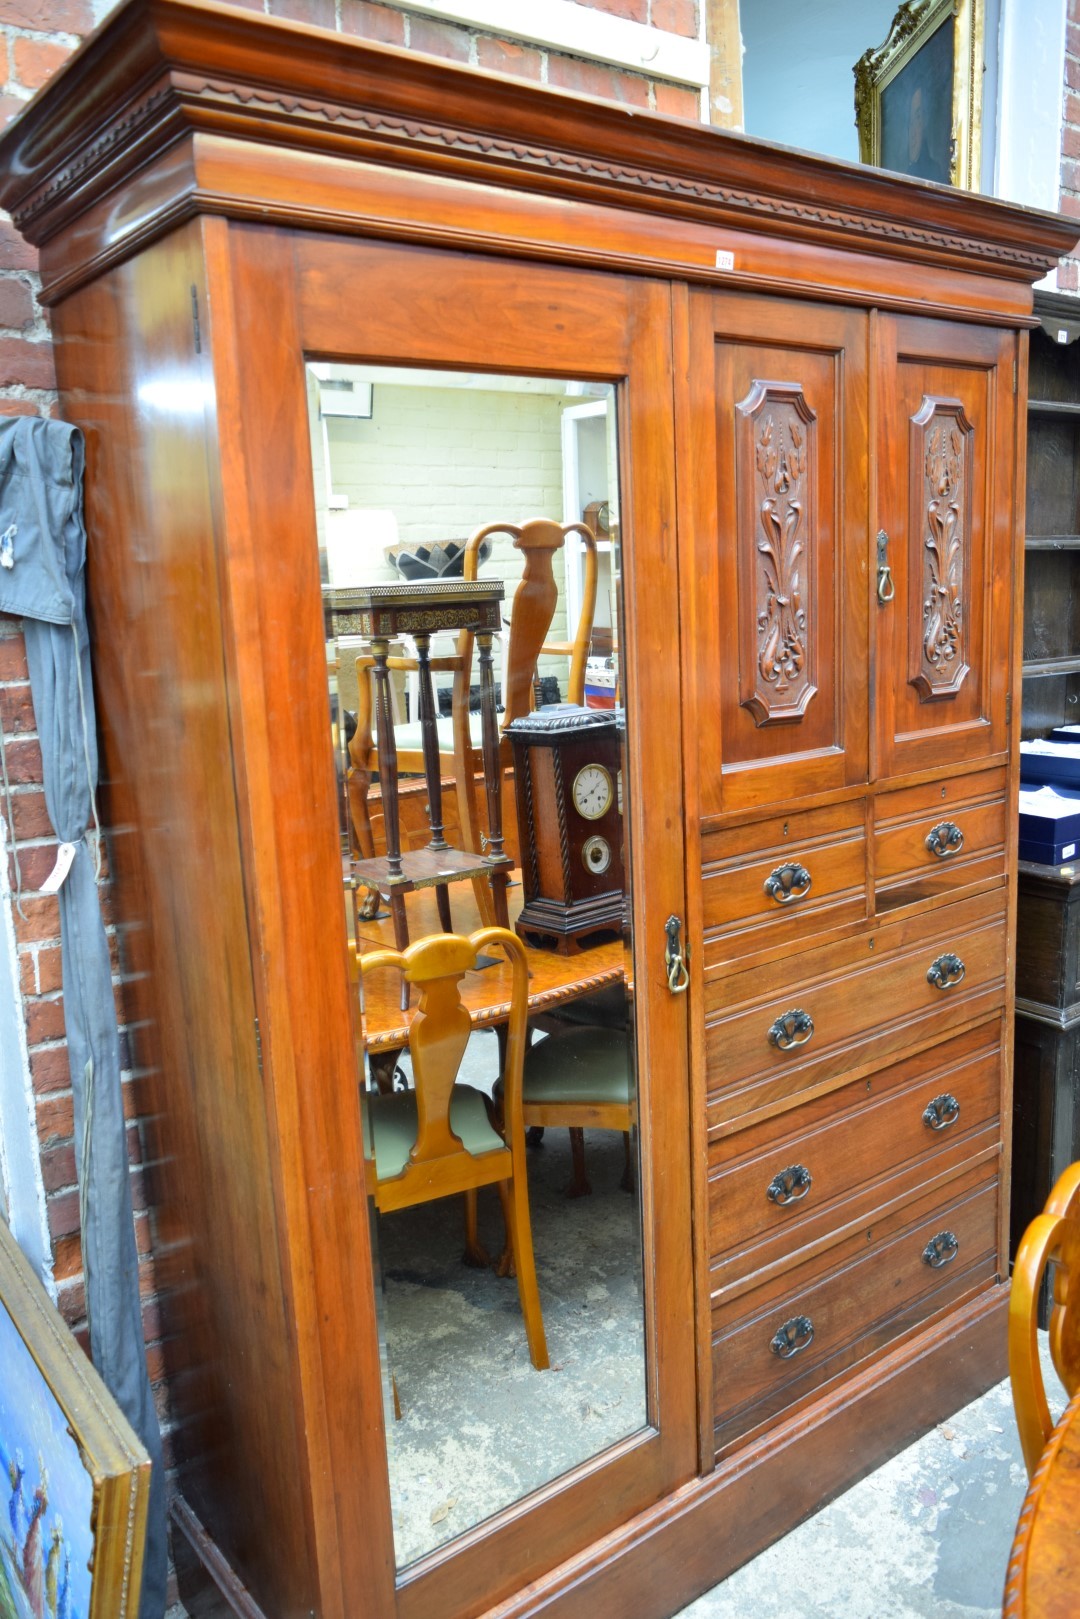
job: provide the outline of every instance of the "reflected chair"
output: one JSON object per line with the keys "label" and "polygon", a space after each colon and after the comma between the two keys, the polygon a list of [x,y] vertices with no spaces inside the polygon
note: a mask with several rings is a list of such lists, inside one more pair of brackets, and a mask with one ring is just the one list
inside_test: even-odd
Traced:
{"label": "reflected chair", "polygon": [[[569,1129],[572,1160],[572,1179],[567,1194],[573,1198],[592,1192],[585,1173],[584,1132],[586,1128],[614,1130],[624,1133],[626,1160],[622,1185],[632,1189],[631,1136],[637,1117],[630,1030],[624,1028],[578,1026],[556,1032],[529,1048],[525,1058],[522,1089],[522,1117],[529,1130],[561,1127]],[[503,1103],[501,1088],[496,1085],[496,1104]]]}
{"label": "reflected chair", "polygon": [[[526,952],[518,937],[504,928],[483,928],[469,937],[436,933],[401,951],[373,951],[359,958],[362,976],[382,968],[396,969],[419,990],[419,1003],[408,1032],[415,1090],[362,1095],[365,1157],[373,1167],[374,1206],[383,1213],[464,1192],[466,1200],[467,1259],[485,1261],[476,1233],[476,1190],[495,1183],[500,1196],[532,1363],[539,1371],[549,1366],[536,1274],[529,1208],[521,1096],[526,1040],[528,977]],[[484,949],[497,946],[504,950],[512,967],[511,1007],[503,1075],[503,1135],[493,1127],[484,1093],[456,1081],[472,1026],[460,996],[460,981]]]}
{"label": "reflected chair", "polygon": [[[464,550],[463,581],[476,581],[483,543],[496,533],[508,534],[524,559],[524,571],[513,595],[507,648],[502,672],[503,712],[500,727],[504,768],[511,763],[505,732],[509,724],[531,710],[537,662],[541,656],[570,655],[567,700],[583,705],[585,674],[596,606],[598,566],[596,535],[582,522],[563,526],[541,517],[518,526],[495,522],[474,531]],[[442,774],[454,777],[462,848],[482,854],[483,836],[479,823],[476,778],[481,742],[480,716],[470,712],[474,636],[464,630],[453,654],[429,659],[432,674],[453,674],[451,716],[436,720]],[[356,659],[359,700],[356,729],[349,743],[348,792],[353,833],[360,853],[367,859],[375,854],[367,797],[379,763],[372,722],[371,675],[374,660],[362,655]],[[582,537],[585,559],[582,604],[573,643],[547,643],[559,596],[553,559],[572,532]],[[420,724],[413,722],[393,728],[398,770],[401,774],[423,773],[424,765]],[[386,667],[395,674],[417,671],[416,659],[391,656]],[[477,892],[485,920],[491,920],[484,898]]]}
{"label": "reflected chair", "polygon": [[1043,1213],[1035,1218],[1024,1233],[1015,1260],[1009,1306],[1009,1365],[1017,1424],[1029,1477],[1033,1474],[1053,1429],[1043,1380],[1038,1349],[1037,1330],[1040,1290],[1048,1265],[1053,1265],[1053,1303],[1049,1324],[1050,1348],[1054,1366],[1070,1397],[1080,1388],[1080,1161],[1067,1168],[1054,1187]]}

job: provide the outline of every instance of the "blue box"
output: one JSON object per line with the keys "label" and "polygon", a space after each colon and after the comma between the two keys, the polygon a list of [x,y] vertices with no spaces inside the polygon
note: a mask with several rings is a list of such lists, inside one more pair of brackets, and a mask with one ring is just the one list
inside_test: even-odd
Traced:
{"label": "blue box", "polygon": [[1046,784],[1033,788],[1020,787],[1019,859],[1050,865],[1058,865],[1080,856],[1080,791],[1067,791]]}
{"label": "blue box", "polygon": [[1080,789],[1080,736],[1066,741],[1044,740],[1020,743],[1021,783],[1026,784],[1050,784],[1068,788]]}

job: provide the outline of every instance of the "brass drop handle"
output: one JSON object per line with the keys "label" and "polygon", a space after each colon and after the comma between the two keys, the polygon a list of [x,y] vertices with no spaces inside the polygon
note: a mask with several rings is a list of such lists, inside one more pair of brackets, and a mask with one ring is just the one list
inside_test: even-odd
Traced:
{"label": "brass drop handle", "polygon": [[791,1358],[809,1345],[814,1338],[814,1328],[811,1320],[807,1317],[799,1315],[790,1319],[777,1330],[770,1341],[770,1350],[780,1358],[785,1360]]}
{"label": "brass drop handle", "polygon": [[782,1170],[773,1177],[766,1190],[766,1198],[775,1204],[785,1206],[802,1200],[808,1193],[812,1185],[812,1177],[810,1172],[804,1165],[796,1164]]}
{"label": "brass drop handle", "polygon": [[677,915],[671,915],[665,925],[666,944],[665,951],[665,969],[669,991],[673,994],[682,994],[689,988],[690,979],[687,965],[688,947],[684,954],[682,939],[682,921]]}
{"label": "brass drop handle", "polygon": [[887,560],[888,534],[882,528],[877,535],[877,595],[879,604],[885,604],[893,600],[895,593],[895,587]]}
{"label": "brass drop handle", "polygon": [[958,853],[964,845],[964,833],[957,824],[949,821],[943,821],[934,826],[925,838],[925,846],[929,852],[942,859]]}
{"label": "brass drop handle", "polygon": [[813,1037],[815,1025],[810,1014],[796,1007],[778,1017],[769,1028],[767,1036],[769,1044],[783,1051],[787,1051],[805,1045]]}
{"label": "brass drop handle", "polygon": [[922,1120],[933,1131],[940,1131],[956,1123],[960,1112],[960,1103],[951,1093],[942,1093],[931,1100],[923,1111]]}
{"label": "brass drop handle", "polygon": [[927,981],[937,989],[944,991],[958,984],[963,980],[966,971],[963,961],[954,953],[947,953],[936,958],[927,971]]}
{"label": "brass drop handle", "polygon": [[959,1243],[955,1234],[948,1230],[944,1230],[933,1237],[927,1244],[922,1253],[923,1261],[932,1268],[941,1268],[955,1259],[959,1249]]}
{"label": "brass drop handle", "polygon": [[802,899],[810,890],[812,883],[811,875],[806,867],[797,862],[789,862],[774,869],[763,885],[765,894],[779,904],[786,905]]}

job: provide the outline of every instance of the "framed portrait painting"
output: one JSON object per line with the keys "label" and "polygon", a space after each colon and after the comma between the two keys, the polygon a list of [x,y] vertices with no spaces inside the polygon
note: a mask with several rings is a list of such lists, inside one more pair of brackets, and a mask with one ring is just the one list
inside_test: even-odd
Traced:
{"label": "framed portrait painting", "polygon": [[984,0],[905,0],[895,15],[885,43],[867,51],[855,66],[855,110],[862,161],[910,176],[975,190],[980,183]]}
{"label": "framed portrait painting", "polygon": [[134,1619],[139,1607],[150,1473],[150,1459],[54,1306],[0,1217],[0,1619]]}

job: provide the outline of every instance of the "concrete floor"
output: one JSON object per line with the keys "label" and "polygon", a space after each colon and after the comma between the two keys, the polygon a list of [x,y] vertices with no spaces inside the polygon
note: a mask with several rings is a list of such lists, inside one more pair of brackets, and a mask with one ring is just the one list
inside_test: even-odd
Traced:
{"label": "concrete floor", "polygon": [[[770,1615],[797,1615],[799,1619],[971,1619],[999,1619],[1006,1566],[1027,1483],[1007,1380],[949,1419],[678,1614],[673,1619],[758,1619]],[[1043,1364],[1052,1411],[1057,1416],[1065,1399],[1051,1367],[1043,1334]]]}

